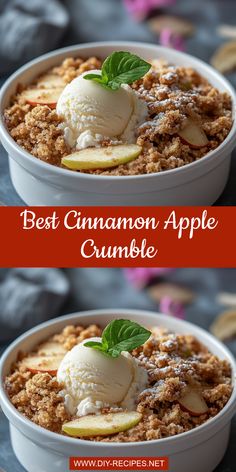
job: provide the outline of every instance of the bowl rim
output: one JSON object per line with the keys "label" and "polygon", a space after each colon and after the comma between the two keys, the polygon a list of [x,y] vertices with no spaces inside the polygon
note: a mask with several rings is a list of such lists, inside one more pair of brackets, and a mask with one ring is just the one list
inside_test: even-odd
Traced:
{"label": "bowl rim", "polygon": [[[71,176],[72,179],[97,180],[109,182],[116,181],[130,181],[143,179],[164,178],[161,176],[175,175],[181,173],[183,174],[190,171],[195,166],[203,166],[219,152],[225,147],[231,146],[234,140],[236,145],[236,121],[235,117],[236,105],[236,94],[234,88],[226,78],[207,63],[192,55],[156,44],[150,43],[131,41],[99,41],[97,42],[83,43],[54,50],[28,62],[15,71],[5,82],[0,91],[0,135],[3,142],[7,142],[10,150],[17,153],[21,158],[42,170],[50,169],[53,174],[60,176]],[[3,115],[2,104],[6,92],[13,82],[22,74],[31,68],[52,58],[68,53],[74,53],[81,51],[86,52],[86,49],[108,47],[113,47],[129,48],[142,47],[154,52],[163,51],[163,56],[165,55],[165,51],[173,54],[177,57],[184,58],[188,63],[188,58],[193,59],[210,74],[222,82],[230,92],[232,103],[233,124],[228,135],[217,148],[210,151],[199,159],[193,162],[177,168],[149,174],[128,175],[122,176],[88,174],[81,172],[73,172],[72,170],[59,167],[43,161],[37,158],[17,144],[11,136],[5,124]]]}
{"label": "bowl rim", "polygon": [[[74,320],[78,320],[83,317],[88,317],[88,321],[95,316],[104,315],[125,315],[132,316],[136,315],[140,317],[153,315],[164,316],[159,312],[147,310],[123,309],[109,309],[89,310],[77,312],[58,317],[40,324],[24,333],[9,345],[0,358],[0,400],[16,419],[19,424],[24,427],[25,425],[30,429],[43,435],[50,440],[54,440],[65,445],[77,446],[90,445],[94,444],[94,441],[69,437],[48,430],[34,423],[30,420],[22,415],[12,404],[5,390],[4,385],[3,371],[4,365],[12,351],[19,347],[21,343],[32,335],[44,329],[60,323],[62,324],[66,321],[71,322]],[[126,443],[121,442],[113,443],[95,441],[96,447],[102,448],[107,447],[111,448],[115,447],[131,447],[147,446],[147,444],[166,445],[174,442],[176,446],[187,438],[201,437],[203,431],[210,430],[214,434],[214,427],[221,422],[222,417],[228,412],[228,416],[236,407],[236,362],[233,356],[227,347],[211,334],[204,329],[188,321],[173,318],[175,324],[188,327],[191,333],[191,327],[198,333],[214,342],[215,345],[225,352],[226,357],[231,364],[232,370],[232,378],[233,390],[230,398],[226,404],[218,414],[201,425],[189,431],[165,438],[147,441],[130,442]],[[39,441],[35,440],[36,444]]]}

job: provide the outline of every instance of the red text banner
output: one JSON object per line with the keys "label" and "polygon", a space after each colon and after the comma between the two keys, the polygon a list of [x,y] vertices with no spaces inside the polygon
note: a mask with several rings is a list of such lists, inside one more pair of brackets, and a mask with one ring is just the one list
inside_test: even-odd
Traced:
{"label": "red text banner", "polygon": [[71,457],[69,461],[69,470],[107,470],[112,471],[110,470],[122,471],[126,470],[155,471],[168,471],[169,468],[168,463],[168,457]]}
{"label": "red text banner", "polygon": [[0,267],[138,267],[236,267],[235,237],[236,227],[236,207],[121,207],[4,207],[0,209],[1,227]]}

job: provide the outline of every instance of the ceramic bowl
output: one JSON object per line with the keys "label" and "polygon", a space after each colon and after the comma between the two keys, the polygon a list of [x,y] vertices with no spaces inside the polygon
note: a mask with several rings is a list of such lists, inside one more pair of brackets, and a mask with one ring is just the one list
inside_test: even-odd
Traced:
{"label": "ceramic bowl", "polygon": [[234,116],[236,101],[235,91],[228,81],[211,67],[193,56],[174,50],[151,44],[131,42],[96,42],[65,48],[44,55],[28,63],[12,75],[5,83],[0,92],[0,138],[9,156],[9,162],[11,178],[16,191],[25,203],[29,205],[65,205],[122,206],[203,205],[210,205],[217,200],[224,188],[229,174],[231,152],[236,143],[236,125],[235,121],[228,136],[220,146],[199,160],[185,166],[159,173],[134,176],[101,176],[74,172],[48,164],[34,157],[17,145],[8,132],[4,123],[3,113],[16,89],[19,83],[28,84],[38,75],[61,62],[65,58],[71,56],[80,56],[85,58],[93,55],[104,58],[115,50],[128,50],[148,60],[160,57],[178,65],[193,67],[221,91],[226,91],[232,98]]}
{"label": "ceramic bowl", "polygon": [[69,470],[69,457],[160,457],[167,456],[169,460],[169,472],[212,472],[221,460],[227,448],[230,430],[230,422],[236,410],[236,389],[234,388],[231,398],[219,414],[202,425],[193,430],[175,436],[153,441],[130,443],[105,443],[71,438],[51,432],[33,423],[18,412],[11,403],[4,389],[4,379],[9,372],[11,365],[15,360],[19,351],[31,351],[34,346],[46,338],[60,331],[68,324],[87,324],[96,323],[104,326],[111,320],[117,318],[127,318],[149,326],[159,325],[179,333],[191,333],[207,346],[211,352],[219,357],[228,361],[232,367],[232,381],[234,386],[236,371],[235,360],[227,348],[206,331],[190,323],[167,316],[146,311],[126,310],[117,310],[97,310],[78,313],[58,318],[42,324],[27,332],[10,345],[3,355],[0,364],[0,400],[3,411],[9,420],[12,445],[18,459],[28,472],[64,472]]}

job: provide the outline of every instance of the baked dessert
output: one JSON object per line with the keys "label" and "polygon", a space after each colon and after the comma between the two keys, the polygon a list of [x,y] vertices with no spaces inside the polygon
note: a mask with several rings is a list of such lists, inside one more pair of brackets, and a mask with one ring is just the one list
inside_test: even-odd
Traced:
{"label": "baked dessert", "polygon": [[12,403],[19,412],[38,425],[57,433],[94,441],[117,442],[127,442],[148,441],[168,437],[189,431],[201,425],[218,414],[228,401],[232,392],[231,368],[228,362],[214,355],[191,334],[184,334],[171,333],[160,327],[153,327],[150,331],[129,320],[113,320],[103,331],[98,325],[80,326],[67,326],[59,333],[37,346],[33,352],[26,354],[21,352],[17,361],[12,367],[12,372],[5,378],[5,387]]}
{"label": "baked dessert", "polygon": [[111,176],[139,175],[166,171],[191,163],[201,158],[221,144],[227,136],[232,126],[232,105],[230,95],[219,91],[195,70],[189,67],[176,66],[160,59],[153,60],[149,63],[131,53],[119,51],[112,54],[103,62],[98,57],[80,58],[67,58],[60,64],[39,77],[31,84],[25,87],[19,84],[17,90],[4,114],[6,125],[10,134],[17,144],[34,156],[50,164],[81,172]]}

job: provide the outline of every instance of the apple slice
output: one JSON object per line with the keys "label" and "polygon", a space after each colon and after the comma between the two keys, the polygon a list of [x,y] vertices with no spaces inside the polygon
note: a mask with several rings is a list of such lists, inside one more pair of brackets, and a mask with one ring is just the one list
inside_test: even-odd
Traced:
{"label": "apple slice", "polygon": [[193,416],[199,416],[206,413],[208,411],[208,407],[204,399],[201,394],[197,391],[191,388],[189,388],[185,393],[179,400],[179,401],[181,408],[189,413]]}
{"label": "apple slice", "polygon": [[135,411],[130,412],[104,414],[100,415],[93,415],[85,416],[64,424],[62,427],[62,431],[71,436],[80,437],[103,436],[111,435],[116,433],[125,431],[137,425],[141,419],[142,415]]}
{"label": "apple slice", "polygon": [[140,146],[133,144],[128,144],[126,145],[120,145],[97,148],[88,148],[74,153],[62,158],[62,164],[67,167],[74,170],[78,170],[101,169],[106,168],[115,167],[119,165],[128,163],[138,157],[142,150]]}
{"label": "apple slice", "polygon": [[59,343],[54,341],[48,341],[46,342],[41,344],[37,352],[40,355],[46,356],[59,355],[65,355],[66,353],[66,351],[62,344]]}
{"label": "apple slice", "polygon": [[50,107],[51,108],[56,108],[56,105],[59,98],[63,90],[63,88],[40,89],[35,88],[33,89],[28,89],[22,92],[21,97],[28,103],[32,105],[32,106],[41,105],[46,105]]}
{"label": "apple slice", "polygon": [[59,366],[64,356],[64,353],[63,355],[45,356],[39,355],[31,356],[24,358],[21,364],[21,365],[25,367],[33,373],[47,372],[48,373],[52,375],[56,374]]}
{"label": "apple slice", "polygon": [[208,140],[206,135],[204,131],[199,124],[195,122],[190,118],[188,118],[186,124],[184,128],[178,132],[178,134],[182,141],[187,144],[191,147],[197,149],[208,145]]}
{"label": "apple slice", "polygon": [[43,88],[47,89],[56,88],[63,88],[67,85],[66,84],[63,79],[63,78],[56,74],[51,73],[47,73],[43,75],[37,80],[37,84],[38,88]]}

